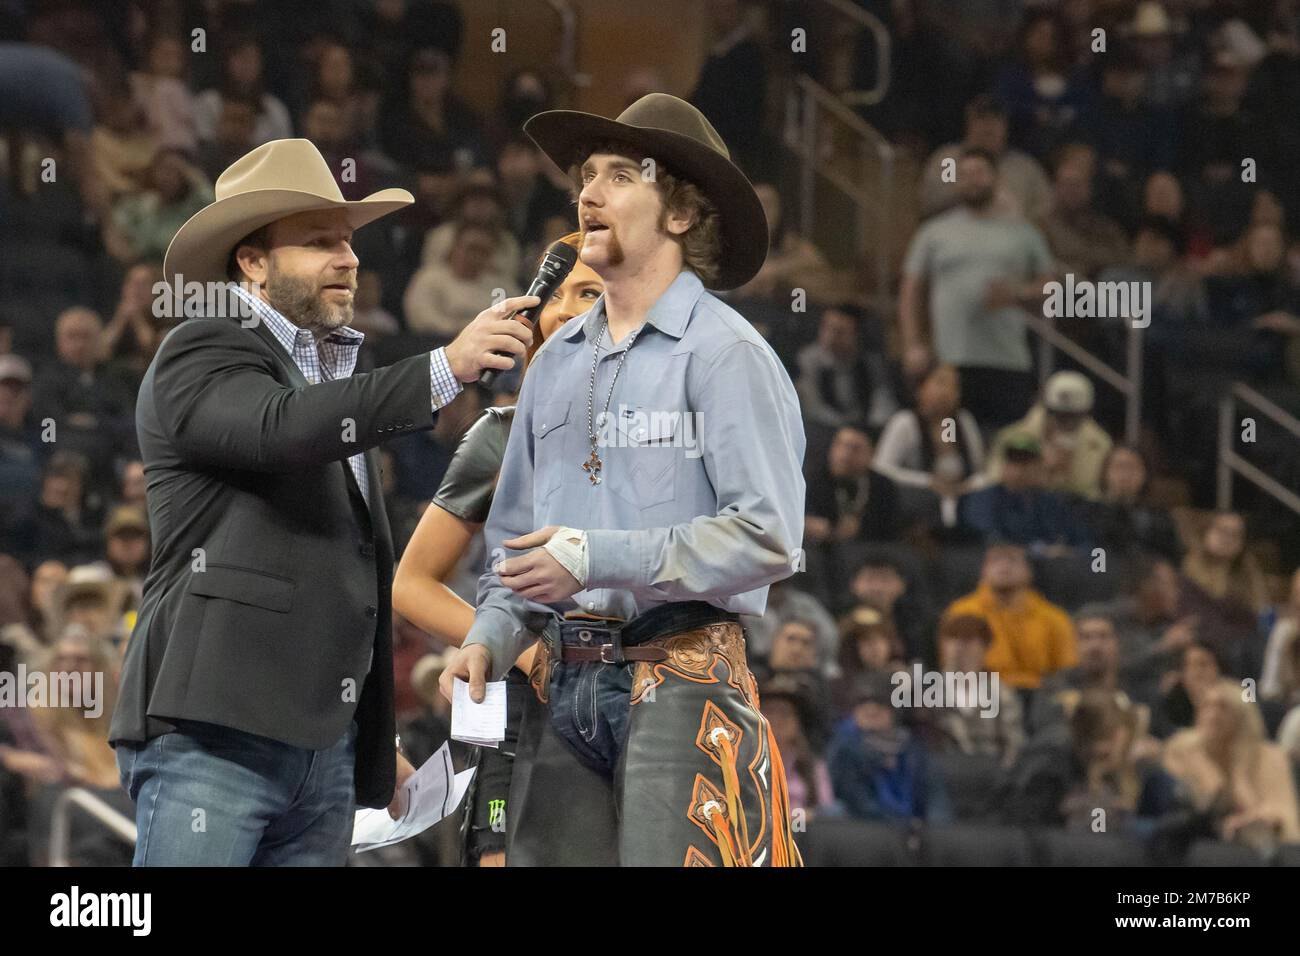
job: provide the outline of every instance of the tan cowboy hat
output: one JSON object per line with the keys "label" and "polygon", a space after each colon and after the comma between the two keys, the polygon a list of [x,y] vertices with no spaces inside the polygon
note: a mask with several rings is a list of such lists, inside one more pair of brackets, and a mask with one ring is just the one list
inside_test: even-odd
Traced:
{"label": "tan cowboy hat", "polygon": [[718,279],[710,284],[721,291],[742,286],[758,272],[767,256],[768,230],[764,210],[747,176],[731,161],[728,148],[705,116],[691,104],[665,93],[651,93],[635,101],[614,120],[588,113],[563,109],[536,114],[524,124],[524,131],[560,169],[565,170],[585,160],[584,148],[595,142],[610,140],[629,145],[664,164],[669,171],[696,185],[718,209],[721,224],[722,248]]}
{"label": "tan cowboy hat", "polygon": [[384,189],[356,201],[345,200],[326,162],[313,143],[305,139],[274,140],[257,147],[228,167],[215,182],[215,201],[195,214],[175,234],[165,254],[164,273],[167,284],[179,273],[184,282],[225,282],[227,261],[234,246],[247,235],[272,222],[297,213],[323,209],[345,209],[353,229],[414,202],[411,193],[401,188]]}

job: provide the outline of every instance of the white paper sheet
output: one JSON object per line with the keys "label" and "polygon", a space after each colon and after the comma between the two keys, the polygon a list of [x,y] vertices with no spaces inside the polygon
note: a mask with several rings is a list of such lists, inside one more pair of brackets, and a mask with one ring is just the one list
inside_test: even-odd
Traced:
{"label": "white paper sheet", "polygon": [[447,742],[409,778],[403,787],[405,813],[400,820],[393,820],[385,809],[362,808],[356,812],[352,844],[359,853],[396,843],[414,836],[455,812],[465,794],[477,768],[471,767],[456,774]]}
{"label": "white paper sheet", "polygon": [[504,738],[506,722],[506,684],[505,680],[486,683],[484,701],[476,704],[470,697],[468,683],[457,678],[453,684],[451,735],[452,739],[480,746],[496,748]]}

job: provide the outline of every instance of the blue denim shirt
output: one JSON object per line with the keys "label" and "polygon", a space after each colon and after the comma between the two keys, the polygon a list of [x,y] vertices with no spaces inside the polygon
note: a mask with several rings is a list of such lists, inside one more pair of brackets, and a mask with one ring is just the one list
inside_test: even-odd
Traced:
{"label": "blue denim shirt", "polygon": [[[485,533],[488,564],[479,582],[477,614],[466,643],[486,645],[492,651],[494,676],[501,676],[533,638],[526,625],[530,614],[575,610],[628,619],[664,603],[699,599],[731,612],[762,615],[769,585],[800,568],[805,488],[802,472],[805,438],[795,389],[773,350],[742,316],[705,290],[697,275],[683,270],[650,310],[629,352],[630,335],[614,346],[606,332],[600,343],[592,417],[601,445],[601,484],[592,484],[582,466],[589,456],[588,392],[596,338],[604,321],[604,298],[549,338],[536,355],[524,381]],[[585,589],[552,607],[528,601],[503,586],[492,564],[520,553],[503,548],[502,541],[551,525],[588,530],[589,575]],[[598,423],[620,357],[628,353],[611,395],[608,425]]]}

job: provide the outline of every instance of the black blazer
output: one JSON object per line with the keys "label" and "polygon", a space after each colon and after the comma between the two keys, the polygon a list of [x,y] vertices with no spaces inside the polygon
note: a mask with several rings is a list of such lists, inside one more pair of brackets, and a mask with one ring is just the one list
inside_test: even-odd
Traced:
{"label": "black blazer", "polygon": [[[429,357],[424,353],[375,371],[309,386],[286,351],[262,323],[246,329],[235,319],[195,317],[168,333],[142,381],[135,419],[145,468],[154,552],[135,629],[126,653],[110,740],[140,742],[173,730],[175,719],[211,722],[316,750],[336,744],[355,716],[358,726],[355,775],[357,804],[379,808],[391,801],[395,774],[391,597],[394,555],[373,448],[390,437],[433,426]],[[363,500],[346,458],[365,449],[371,507]]]}

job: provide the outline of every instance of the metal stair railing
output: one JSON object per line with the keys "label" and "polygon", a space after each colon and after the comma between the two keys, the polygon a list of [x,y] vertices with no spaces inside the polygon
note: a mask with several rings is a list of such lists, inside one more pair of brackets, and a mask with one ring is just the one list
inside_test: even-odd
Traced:
{"label": "metal stair railing", "polygon": [[135,823],[86,788],[70,788],[62,793],[55,802],[52,813],[49,847],[49,858],[51,867],[65,867],[71,865],[68,856],[71,831],[71,811],[75,807],[80,809],[118,838],[131,845],[136,844],[137,830]]}
{"label": "metal stair railing", "polygon": [[1234,448],[1234,434],[1237,427],[1237,402],[1247,405],[1300,440],[1300,420],[1249,386],[1237,381],[1231,385],[1220,399],[1216,504],[1219,509],[1231,509],[1234,475],[1240,475],[1300,515],[1300,495],[1286,487],[1238,454]]}

